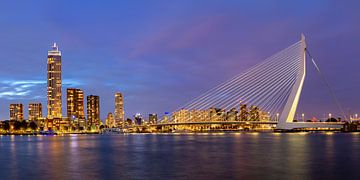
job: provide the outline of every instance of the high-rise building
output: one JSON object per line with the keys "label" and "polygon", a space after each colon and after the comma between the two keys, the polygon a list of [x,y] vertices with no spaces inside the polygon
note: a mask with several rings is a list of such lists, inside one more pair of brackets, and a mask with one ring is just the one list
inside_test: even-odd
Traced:
{"label": "high-rise building", "polygon": [[237,108],[231,108],[226,114],[226,120],[229,121],[236,121],[237,120],[237,116],[238,112],[236,109]]}
{"label": "high-rise building", "polygon": [[20,104],[10,104],[10,120],[22,121],[24,119],[23,112],[23,106],[20,102]]}
{"label": "high-rise building", "polygon": [[120,125],[125,123],[124,120],[125,122],[124,115],[124,105],[123,96],[120,92],[116,92],[118,93],[115,93],[115,120],[117,125],[120,126]]}
{"label": "high-rise building", "polygon": [[149,124],[157,124],[158,118],[157,119],[157,114],[149,114]]}
{"label": "high-rise building", "polygon": [[241,102],[240,107],[239,120],[242,121],[246,121],[248,120],[248,116],[249,114],[247,110],[247,106],[246,104],[242,104]]}
{"label": "high-rise building", "polygon": [[43,116],[42,113],[42,104],[40,103],[29,103],[28,112],[28,116],[29,118],[27,119],[34,121],[32,120],[37,120]]}
{"label": "high-rise building", "polygon": [[67,90],[67,117],[73,120],[76,119],[83,119],[85,118],[84,113],[84,94],[82,90],[81,89],[69,88]]}
{"label": "high-rise building", "polygon": [[115,127],[115,121],[113,113],[109,112],[106,120],[106,123],[105,123],[107,127],[111,128]]}
{"label": "high-rise building", "polygon": [[61,66],[62,66],[61,59],[61,52],[60,52],[56,43],[55,42],[50,51],[48,51],[47,66],[47,99],[48,97],[47,106],[48,113],[47,116],[49,118],[61,118],[62,116],[62,93],[61,89],[62,83],[62,78],[61,73],[62,75]]}
{"label": "high-rise building", "polygon": [[88,95],[90,96],[87,96],[87,117],[88,125],[90,126],[95,125],[99,125],[100,123],[100,102],[99,96],[92,95]]}
{"label": "high-rise building", "polygon": [[250,106],[250,110],[249,113],[250,117],[250,121],[260,121],[259,116],[259,108],[256,106]]}
{"label": "high-rise building", "polygon": [[136,113],[134,117],[135,124],[140,125],[142,124],[142,119],[143,121],[142,115],[140,113]]}

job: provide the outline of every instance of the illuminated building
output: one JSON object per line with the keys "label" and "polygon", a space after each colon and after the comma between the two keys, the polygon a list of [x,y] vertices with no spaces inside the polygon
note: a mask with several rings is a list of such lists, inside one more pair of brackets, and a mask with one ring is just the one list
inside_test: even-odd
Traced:
{"label": "illuminated building", "polygon": [[90,96],[87,96],[87,117],[88,125],[91,126],[96,125],[97,127],[100,123],[100,102],[99,96],[92,95],[88,95]]}
{"label": "illuminated building", "polygon": [[157,124],[157,119],[158,121],[157,115],[158,114],[149,114],[149,124]]}
{"label": "illuminated building", "polygon": [[190,121],[194,122],[198,122],[205,121],[207,120],[203,117],[207,117],[207,113],[209,112],[202,110],[194,110],[190,111],[190,116],[192,120]]}
{"label": "illuminated building", "polygon": [[24,119],[23,114],[23,106],[20,102],[20,104],[10,104],[10,120],[21,121]]}
{"label": "illuminated building", "polygon": [[250,117],[250,121],[260,121],[259,112],[259,108],[256,106],[250,106],[250,114],[249,112]]}
{"label": "illuminated building", "polygon": [[137,125],[141,125],[142,123],[142,117],[140,113],[137,113],[134,117],[135,124]]}
{"label": "illuminated building", "polygon": [[181,109],[181,110],[173,112],[172,114],[172,118],[174,122],[178,123],[187,122],[190,120],[190,115],[189,111],[185,109]]}
{"label": "illuminated building", "polygon": [[210,108],[209,111],[209,117],[210,121],[225,121],[226,119],[226,115],[225,110],[218,108]]}
{"label": "illuminated building", "polygon": [[210,108],[209,111],[209,120],[212,121],[218,121],[217,118],[216,108]]}
{"label": "illuminated building", "polygon": [[78,119],[83,119],[85,118],[84,113],[84,94],[82,90],[81,89],[69,88],[67,90],[67,117],[71,119],[71,120]]}
{"label": "illuminated building", "polygon": [[229,110],[226,115],[226,120],[229,121],[236,121],[237,120],[237,116],[238,112],[236,109],[237,108],[233,108]]}
{"label": "illuminated building", "polygon": [[172,118],[174,122],[200,122],[211,121],[211,116],[215,116],[213,118],[215,122],[216,116],[216,112],[215,108],[211,108],[207,110],[190,110],[182,109],[178,111],[173,112],[172,114]]}
{"label": "illuminated building", "polygon": [[113,113],[109,112],[105,123],[107,127],[111,128],[115,127],[115,121]]}
{"label": "illuminated building", "polygon": [[163,119],[164,124],[165,123],[169,122],[169,113],[167,112],[165,112]]}
{"label": "illuminated building", "polygon": [[248,114],[249,114],[247,110],[247,105],[245,104],[240,104],[240,109],[239,120],[242,121],[247,121],[248,119]]}
{"label": "illuminated building", "polygon": [[28,119],[32,121],[36,120],[41,119],[43,115],[42,114],[42,104],[40,103],[29,103],[28,112]]}
{"label": "illuminated building", "polygon": [[61,67],[62,66],[61,59],[61,52],[60,52],[56,43],[55,42],[50,51],[48,51],[47,66],[47,97],[48,99],[47,104],[47,108],[48,112],[47,117],[51,119],[54,118],[61,118],[62,116],[62,95],[61,88],[62,84]]}
{"label": "illuminated building", "polygon": [[260,109],[259,113],[259,117],[260,121],[270,121],[271,120],[270,117],[270,113],[265,111],[261,111]]}
{"label": "illuminated building", "polygon": [[125,123],[124,114],[124,101],[123,96],[120,92],[116,92],[118,93],[115,93],[115,119],[116,123],[118,126]]}

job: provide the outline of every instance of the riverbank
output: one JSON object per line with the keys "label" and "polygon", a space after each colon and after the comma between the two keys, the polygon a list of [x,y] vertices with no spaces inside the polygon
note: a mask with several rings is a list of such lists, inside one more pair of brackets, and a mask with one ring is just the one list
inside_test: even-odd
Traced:
{"label": "riverbank", "polygon": [[90,132],[65,132],[49,134],[46,134],[38,132],[34,132],[32,133],[28,132],[22,133],[17,132],[11,133],[0,133],[1,136],[37,136],[68,135],[93,135],[97,134],[101,135],[118,134],[223,134],[242,133],[246,134],[247,133],[280,133],[278,134],[285,133],[345,133],[360,132],[359,130],[354,131],[332,130],[285,130],[287,131],[281,130],[245,130],[247,131],[241,130],[225,130],[223,131],[219,130],[213,131],[209,130],[211,131],[183,131],[161,132],[136,132],[116,133],[112,133]]}

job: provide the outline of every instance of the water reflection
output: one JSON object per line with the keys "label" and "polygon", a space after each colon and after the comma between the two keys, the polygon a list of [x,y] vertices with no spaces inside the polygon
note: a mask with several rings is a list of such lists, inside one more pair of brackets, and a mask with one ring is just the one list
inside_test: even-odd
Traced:
{"label": "water reflection", "polygon": [[327,177],[334,178],[343,178],[349,175],[360,175],[356,168],[360,160],[358,153],[360,149],[358,134],[298,133],[285,134],[279,133],[254,133],[210,134],[166,134],[158,135],[154,134],[136,135],[129,134],[112,136],[90,135],[60,136],[2,136],[0,144],[0,179],[7,179],[11,178],[22,179],[36,176],[42,179],[130,179],[157,179],[161,178],[166,179],[190,179],[251,179],[255,177],[259,179],[296,179],[323,178]]}

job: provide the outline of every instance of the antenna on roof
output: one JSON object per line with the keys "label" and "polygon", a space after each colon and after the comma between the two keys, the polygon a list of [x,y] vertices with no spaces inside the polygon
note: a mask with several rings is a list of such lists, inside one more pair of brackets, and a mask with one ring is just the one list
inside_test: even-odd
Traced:
{"label": "antenna on roof", "polygon": [[58,51],[58,47],[55,41],[52,48],[52,49]]}

